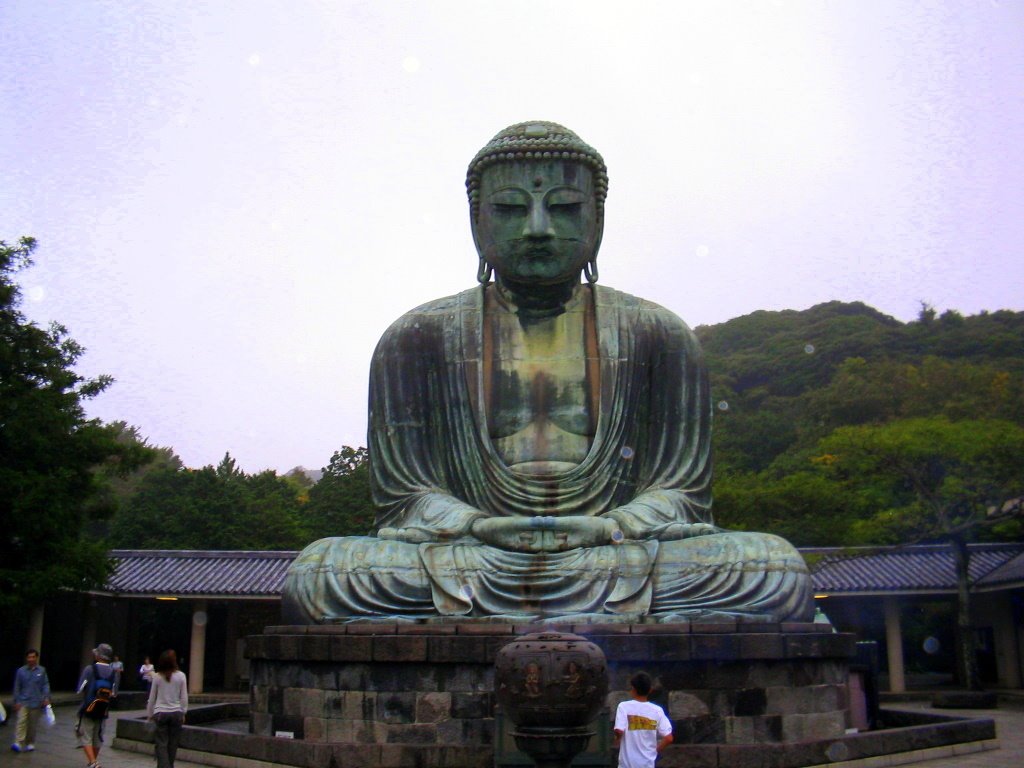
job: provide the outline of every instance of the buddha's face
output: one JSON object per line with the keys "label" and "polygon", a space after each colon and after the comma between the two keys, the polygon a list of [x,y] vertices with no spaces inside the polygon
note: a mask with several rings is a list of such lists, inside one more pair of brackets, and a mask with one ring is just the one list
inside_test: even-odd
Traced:
{"label": "buddha's face", "polygon": [[484,170],[481,177],[479,215],[473,226],[475,245],[501,280],[520,283],[553,284],[577,280],[585,264],[595,255],[600,242],[601,224],[598,220],[592,170],[576,161],[520,161],[499,163]]}

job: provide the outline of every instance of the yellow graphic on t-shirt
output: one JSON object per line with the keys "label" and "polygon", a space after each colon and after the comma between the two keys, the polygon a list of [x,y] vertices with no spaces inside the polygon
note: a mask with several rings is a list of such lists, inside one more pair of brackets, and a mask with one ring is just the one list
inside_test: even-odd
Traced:
{"label": "yellow graphic on t-shirt", "polygon": [[639,715],[632,714],[628,716],[628,730],[632,731],[637,730],[656,730],[657,726],[657,722],[655,720]]}

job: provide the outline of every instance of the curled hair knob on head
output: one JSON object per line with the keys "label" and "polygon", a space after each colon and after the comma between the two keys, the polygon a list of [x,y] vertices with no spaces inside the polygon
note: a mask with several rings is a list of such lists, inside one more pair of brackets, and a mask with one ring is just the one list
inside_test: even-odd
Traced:
{"label": "curled hair knob on head", "polygon": [[594,186],[598,216],[603,218],[603,209],[608,187],[607,167],[601,155],[592,147],[581,140],[577,134],[562,125],[548,121],[533,121],[515,124],[501,131],[476,154],[468,166],[466,185],[472,216],[475,221],[479,211],[479,191],[481,174],[488,167],[497,163],[521,160],[545,160],[558,159],[579,162],[590,167],[594,174]]}

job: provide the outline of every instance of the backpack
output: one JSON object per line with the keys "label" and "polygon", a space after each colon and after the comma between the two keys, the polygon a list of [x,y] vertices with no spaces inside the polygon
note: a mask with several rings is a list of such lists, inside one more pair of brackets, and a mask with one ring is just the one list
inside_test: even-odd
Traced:
{"label": "backpack", "polygon": [[80,715],[87,718],[97,720],[106,718],[113,694],[114,675],[109,678],[101,678],[99,674],[98,665],[92,664],[93,678],[89,686],[85,700],[80,710]]}

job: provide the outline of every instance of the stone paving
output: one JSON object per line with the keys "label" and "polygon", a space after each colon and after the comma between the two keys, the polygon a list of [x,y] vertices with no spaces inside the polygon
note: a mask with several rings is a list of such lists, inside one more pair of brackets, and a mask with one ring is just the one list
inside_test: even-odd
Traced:
{"label": "stone paving", "polygon": [[[81,749],[77,748],[77,742],[73,731],[77,718],[75,704],[55,706],[56,724],[48,728],[41,723],[37,734],[36,751],[29,753],[14,753],[9,748],[14,735],[13,719],[0,729],[0,768],[86,768],[87,761]],[[154,758],[127,751],[114,749],[108,746],[114,737],[114,717],[138,715],[140,711],[114,712],[105,725],[104,745],[101,749],[99,759],[102,768],[156,768]],[[177,760],[174,768],[207,768]]]}
{"label": "stone paving", "polygon": [[[56,706],[57,724],[50,729],[40,723],[35,752],[17,754],[9,750],[14,730],[13,721],[0,728],[0,737],[3,748],[0,752],[0,768],[85,768],[86,760],[81,750],[77,749],[73,731],[76,710],[73,705]],[[1024,765],[1024,701],[1002,702],[998,709],[985,711],[941,710],[943,713],[991,717],[997,722],[997,733],[1001,749],[937,759],[916,763],[927,768],[1013,768]],[[101,751],[100,761],[103,768],[154,768],[155,760],[148,756],[107,746],[113,738],[114,722],[108,721],[105,737],[105,745]],[[930,705],[923,701],[883,705],[887,707],[911,710],[931,710]],[[175,768],[201,768],[198,764],[177,760]],[[112,717],[138,715],[139,711],[115,712]]]}
{"label": "stone paving", "polygon": [[1015,768],[1024,764],[1024,700],[1001,701],[999,708],[992,710],[961,710],[949,709],[933,710],[928,701],[908,702],[897,704],[883,704],[885,708],[919,711],[933,711],[954,715],[962,715],[966,717],[990,717],[995,720],[1000,749],[972,754],[936,759],[916,764],[929,768]]}

